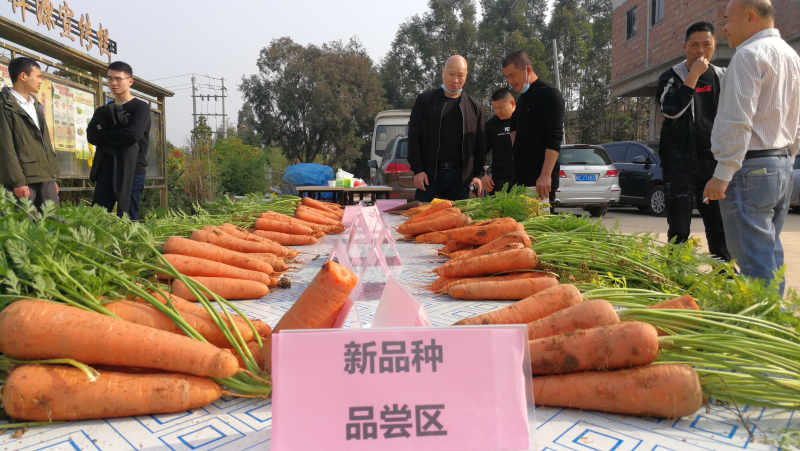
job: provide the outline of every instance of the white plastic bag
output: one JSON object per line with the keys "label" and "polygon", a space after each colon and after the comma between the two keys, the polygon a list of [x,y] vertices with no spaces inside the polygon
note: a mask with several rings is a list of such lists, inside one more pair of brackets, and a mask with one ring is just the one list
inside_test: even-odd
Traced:
{"label": "white plastic bag", "polygon": [[336,179],[353,179],[354,175],[345,171],[341,170],[340,168],[336,174]]}

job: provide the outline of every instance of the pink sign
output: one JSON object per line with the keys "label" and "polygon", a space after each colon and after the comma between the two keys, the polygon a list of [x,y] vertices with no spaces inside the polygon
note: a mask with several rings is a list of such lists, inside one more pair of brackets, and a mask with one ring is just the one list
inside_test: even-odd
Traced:
{"label": "pink sign", "polygon": [[361,207],[360,205],[354,205],[352,206],[346,206],[345,211],[343,215],[342,222],[343,225],[348,226],[352,224],[359,211]]}
{"label": "pink sign", "polygon": [[489,326],[362,330],[285,331],[273,337],[274,384],[272,438],[272,450],[413,450],[417,451],[462,450],[520,450],[535,449],[534,427],[532,423],[532,387],[525,325]]}
{"label": "pink sign", "polygon": [[372,322],[370,328],[406,327],[413,326],[420,327],[430,327],[431,323],[423,306],[399,281],[390,275],[384,288]]}

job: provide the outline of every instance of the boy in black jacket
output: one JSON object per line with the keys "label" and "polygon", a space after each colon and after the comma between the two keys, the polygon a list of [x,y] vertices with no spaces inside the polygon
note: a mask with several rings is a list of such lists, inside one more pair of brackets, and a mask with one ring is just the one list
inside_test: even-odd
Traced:
{"label": "boy in black jacket", "polygon": [[115,62],[109,65],[107,77],[109,87],[115,98],[114,102],[97,109],[87,128],[87,137],[89,142],[97,147],[89,179],[96,184],[92,203],[105,207],[110,213],[117,205],[117,214],[121,217],[126,213],[132,221],[139,219],[139,203],[144,187],[147,163],[146,158],[149,145],[149,131],[151,126],[150,109],[148,103],[134,98],[130,92],[133,81],[132,69],[127,63]]}
{"label": "boy in black jacket", "polygon": [[516,104],[513,94],[507,87],[495,90],[491,97],[495,115],[485,123],[486,135],[486,154],[492,153],[491,178],[488,174],[483,176],[482,181],[483,189],[493,194],[502,189],[508,183],[510,191],[514,171],[513,146],[510,133],[511,118],[515,110]]}
{"label": "boy in black jacket", "polygon": [[659,150],[665,185],[668,227],[668,238],[678,244],[686,242],[689,238],[692,212],[696,205],[703,219],[710,253],[720,259],[730,262],[731,257],[726,244],[724,231],[718,200],[703,204],[702,194],[706,184],[713,176],[716,164],[711,148],[711,131],[716,116],[722,78],[725,69],[710,64],[716,45],[713,25],[707,22],[698,22],[688,28],[684,46],[686,60],[667,70],[660,76],[656,94],[665,118],[662,126]]}

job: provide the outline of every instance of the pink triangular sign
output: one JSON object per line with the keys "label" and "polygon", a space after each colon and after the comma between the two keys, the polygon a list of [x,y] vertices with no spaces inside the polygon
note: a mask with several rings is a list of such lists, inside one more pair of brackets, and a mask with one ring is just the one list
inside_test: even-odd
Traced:
{"label": "pink triangular sign", "polygon": [[352,328],[362,328],[360,317],[356,306],[352,299],[348,299],[345,303],[333,327],[334,329],[339,328],[343,328],[348,325]]}
{"label": "pink triangular sign", "polygon": [[429,327],[431,324],[423,305],[396,279],[390,275],[385,286],[382,294],[373,320],[370,327],[371,328],[410,327],[414,326],[425,327]]}

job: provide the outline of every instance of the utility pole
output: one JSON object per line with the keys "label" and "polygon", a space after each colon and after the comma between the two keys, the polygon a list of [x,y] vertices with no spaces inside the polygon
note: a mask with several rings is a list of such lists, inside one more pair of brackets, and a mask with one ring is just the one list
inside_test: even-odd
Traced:
{"label": "utility pole", "polygon": [[[560,83],[559,63],[557,47],[557,43],[556,39],[552,39],[553,49],[553,56],[555,76],[555,87],[561,92]],[[566,132],[562,136],[562,145],[566,144]]]}
{"label": "utility pole", "polygon": [[197,129],[197,123],[196,102],[196,97],[195,78],[193,73],[192,78],[192,89],[193,111],[193,129]]}
{"label": "utility pole", "polygon": [[222,103],[223,126],[222,137],[224,140],[227,136],[227,120],[225,100],[225,91],[224,78],[221,78]]}

